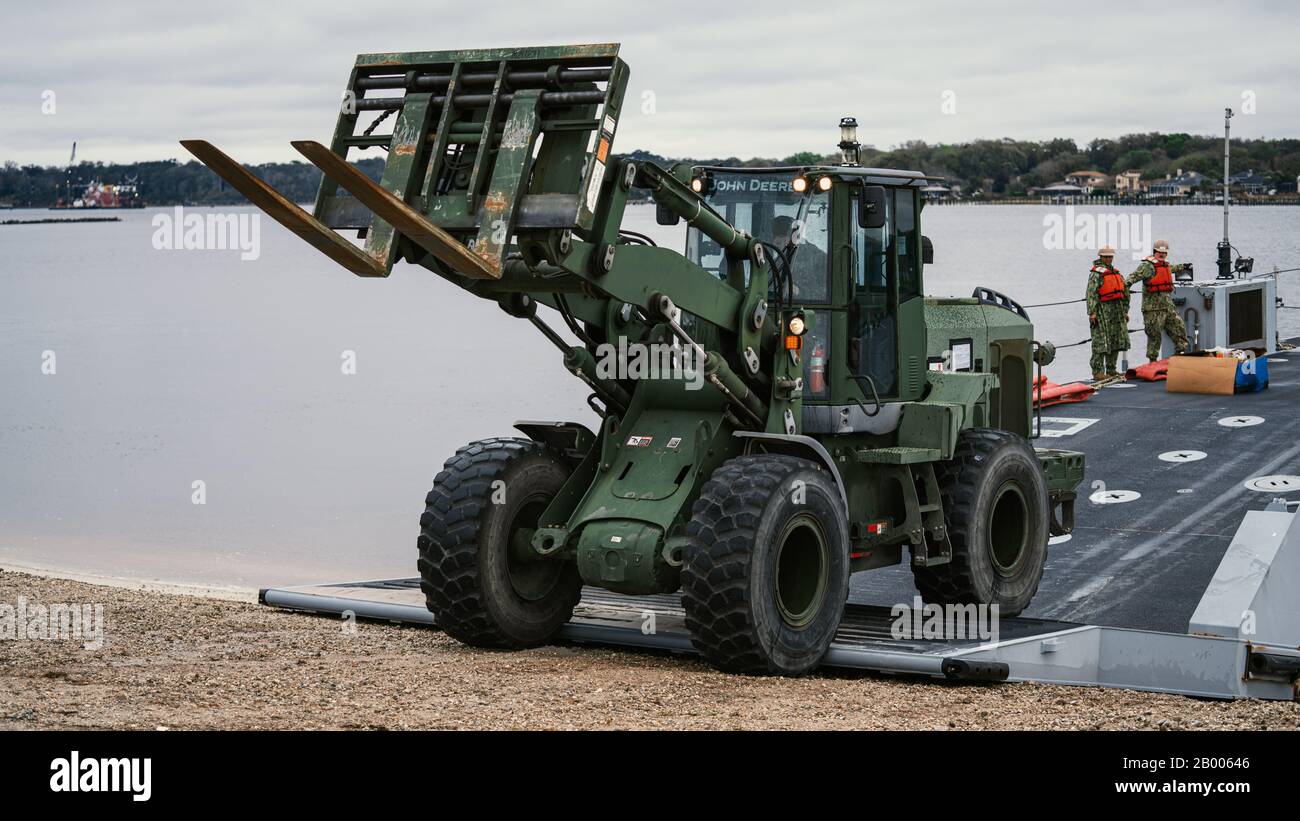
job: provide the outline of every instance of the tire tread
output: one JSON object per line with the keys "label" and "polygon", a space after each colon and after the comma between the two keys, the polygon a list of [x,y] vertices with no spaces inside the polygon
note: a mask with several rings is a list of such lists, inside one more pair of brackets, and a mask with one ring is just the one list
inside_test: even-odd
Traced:
{"label": "tire tread", "polygon": [[963,432],[953,457],[935,468],[947,526],[947,532],[952,548],[952,557],[949,563],[932,567],[912,567],[916,587],[926,602],[943,605],[980,603],[972,573],[971,563],[975,552],[970,539],[970,526],[973,521],[978,477],[983,470],[983,464],[993,452],[1009,443],[1024,443],[1023,438],[1009,431],[986,428],[977,428]]}
{"label": "tire tread", "polygon": [[[426,508],[420,519],[421,531],[417,541],[420,586],[438,627],[464,643],[474,646],[505,649],[516,649],[531,645],[513,639],[496,624],[489,613],[479,575],[478,538],[483,525],[483,513],[489,508],[494,483],[516,459],[547,450],[542,443],[526,439],[505,437],[480,440],[461,447],[444,464],[425,500]],[[574,588],[567,603],[570,614],[580,597],[580,588]]]}
{"label": "tire tread", "polygon": [[813,463],[801,458],[773,453],[734,457],[716,469],[701,490],[686,530],[690,542],[681,583],[686,625],[694,645],[711,665],[725,672],[768,675],[777,673],[763,654],[749,620],[749,577],[753,545],[760,519],[772,493],[796,470],[814,467]]}

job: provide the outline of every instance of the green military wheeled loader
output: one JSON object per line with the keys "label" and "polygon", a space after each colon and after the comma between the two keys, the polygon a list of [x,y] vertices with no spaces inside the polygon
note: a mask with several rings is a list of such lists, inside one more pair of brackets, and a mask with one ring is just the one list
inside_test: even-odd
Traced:
{"label": "green military wheeled loader", "polygon": [[[926,299],[922,274],[933,252],[921,229],[923,173],[861,167],[853,120],[841,121],[841,163],[783,168],[660,167],[611,154],[629,73],[614,44],[581,46],[359,55],[331,144],[293,143],[324,175],[312,215],[299,208],[205,141],[183,141],[187,148],[279,222],[359,276],[386,276],[398,259],[419,264],[530,324],[559,349],[565,367],[584,383],[598,426],[566,421],[519,422],[517,436],[486,439],[462,447],[435,477],[420,524],[418,565],[429,608],[444,631],[471,645],[514,649],[546,643],[571,616],[585,584],[633,596],[680,591],[692,640],[707,660],[722,671],[798,675],[817,667],[839,626],[852,573],[909,561],[917,587],[928,603],[997,605],[1005,616],[1028,607],[1043,573],[1049,535],[1070,532],[1081,454],[1032,448],[1034,369],[1052,360],[1052,346],[1036,343],[1027,313],[1010,299],[983,288],[969,299]],[[621,227],[628,203],[649,196],[661,223],[687,223],[684,254]],[[349,153],[373,148],[388,152],[377,183],[348,162]],[[339,230],[357,231],[363,247],[341,236]]]}

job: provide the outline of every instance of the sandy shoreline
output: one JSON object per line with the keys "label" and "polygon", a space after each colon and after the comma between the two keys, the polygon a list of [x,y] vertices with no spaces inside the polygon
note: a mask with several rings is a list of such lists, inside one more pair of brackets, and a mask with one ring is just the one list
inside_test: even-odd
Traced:
{"label": "sandy shoreline", "polygon": [[29,564],[6,560],[0,563],[0,572],[12,572],[46,579],[82,582],[89,585],[145,591],[158,593],[250,603],[258,603],[258,591],[252,588],[194,583],[169,582],[153,579],[138,579],[100,575],[61,568]]}
{"label": "sandy shoreline", "polygon": [[1295,703],[1210,701],[1124,691],[1022,684],[958,685],[884,676],[827,674],[798,679],[735,677],[714,672],[695,659],[597,648],[549,647],[514,654],[469,649],[433,629],[359,622],[351,632],[337,619],[276,611],[249,602],[246,591],[219,591],[118,580],[114,585],[7,570],[0,572],[0,604],[103,604],[107,622],[102,649],[86,651],[78,641],[2,640],[0,648],[0,726],[9,729],[95,728],[99,729],[422,728],[495,729],[651,728],[704,729],[1300,729],[1300,705]]}

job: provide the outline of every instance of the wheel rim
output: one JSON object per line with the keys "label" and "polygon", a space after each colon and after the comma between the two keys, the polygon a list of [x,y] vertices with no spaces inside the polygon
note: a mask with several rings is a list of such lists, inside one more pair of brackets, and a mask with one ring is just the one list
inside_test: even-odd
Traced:
{"label": "wheel rim", "polygon": [[779,535],[776,559],[776,583],[775,596],[777,608],[784,622],[795,629],[807,626],[815,619],[823,606],[829,570],[829,549],[824,530],[815,518],[807,514],[799,514],[788,522]]}
{"label": "wheel rim", "polygon": [[535,530],[548,504],[548,498],[539,495],[526,499],[512,519],[505,548],[507,569],[512,588],[519,597],[527,601],[538,601],[550,594],[558,583],[564,568],[560,561],[526,557],[519,546],[531,541],[531,535]]}
{"label": "wheel rim", "polygon": [[1023,561],[1027,551],[1029,536],[1029,507],[1023,492],[1017,484],[1009,481],[1000,488],[994,498],[989,520],[989,551],[995,571],[1004,577],[1013,575]]}

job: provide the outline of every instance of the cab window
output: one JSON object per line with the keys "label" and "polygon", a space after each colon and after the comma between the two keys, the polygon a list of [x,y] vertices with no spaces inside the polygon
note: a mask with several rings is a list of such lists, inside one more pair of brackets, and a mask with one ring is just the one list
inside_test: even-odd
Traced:
{"label": "cab window", "polygon": [[[771,223],[768,242],[789,254],[791,272],[793,280],[794,300],[797,304],[830,302],[829,261],[829,196],[822,191],[809,196],[806,208],[801,218],[797,213],[776,216]],[[765,234],[760,230],[757,235],[761,237]]]}
{"label": "cab window", "polygon": [[894,190],[895,209],[895,231],[900,302],[920,295],[921,286],[919,250],[920,242],[917,233],[916,204],[916,191],[912,187]]}
{"label": "cab window", "polygon": [[[714,173],[706,201],[733,226],[790,253],[795,302],[801,304],[824,304],[830,302],[829,225],[829,193],[819,191],[800,194],[793,191],[790,172],[727,172]],[[687,257],[720,278],[725,278],[725,258],[718,245],[692,227],[687,233]]]}
{"label": "cab window", "polygon": [[853,249],[851,278],[852,294],[848,312],[850,343],[849,364],[854,373],[870,377],[880,397],[897,395],[897,352],[896,287],[898,264],[898,227],[900,220],[897,197],[886,197],[886,225],[876,229],[867,229],[859,227],[857,198],[853,197],[850,225],[853,237]]}

